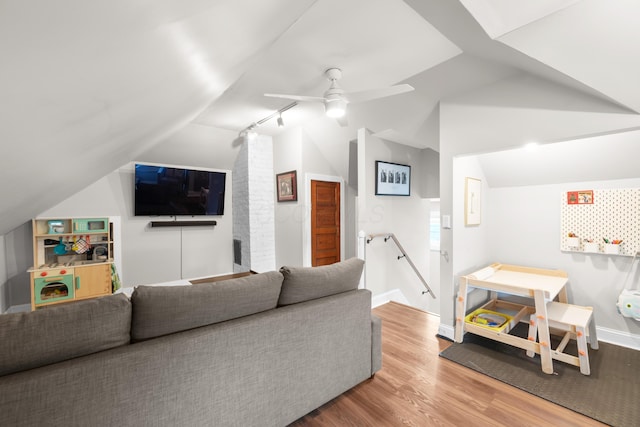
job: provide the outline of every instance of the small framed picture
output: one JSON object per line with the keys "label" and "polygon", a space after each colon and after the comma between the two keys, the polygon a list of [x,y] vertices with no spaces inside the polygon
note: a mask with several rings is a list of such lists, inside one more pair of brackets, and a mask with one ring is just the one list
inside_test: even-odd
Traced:
{"label": "small framed picture", "polygon": [[567,204],[594,204],[593,190],[583,190],[581,191],[573,191],[567,192]]}
{"label": "small framed picture", "polygon": [[410,196],[411,167],[409,165],[405,165],[380,161],[376,161],[376,180],[375,195]]}
{"label": "small framed picture", "polygon": [[468,177],[465,180],[465,225],[480,225],[481,221],[481,195],[482,183],[480,179]]}
{"label": "small framed picture", "polygon": [[297,201],[297,175],[296,170],[282,173],[276,175],[277,195],[277,201],[280,202],[293,201]]}

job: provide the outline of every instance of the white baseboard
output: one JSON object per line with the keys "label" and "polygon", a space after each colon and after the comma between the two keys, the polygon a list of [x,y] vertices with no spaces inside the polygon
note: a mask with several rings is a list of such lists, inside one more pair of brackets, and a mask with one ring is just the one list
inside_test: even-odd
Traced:
{"label": "white baseboard", "polygon": [[438,328],[438,335],[444,337],[453,341],[455,336],[455,329],[453,326],[447,325],[440,323],[439,327]]}
{"label": "white baseboard", "polygon": [[29,304],[23,304],[19,305],[15,305],[8,308],[5,312],[7,314],[21,312],[27,312],[31,311],[31,305]]}
{"label": "white baseboard", "polygon": [[606,342],[612,344],[633,349],[636,350],[640,350],[640,335],[623,332],[607,328],[601,327],[596,327],[596,331],[598,336],[598,341]]}
{"label": "white baseboard", "polygon": [[395,289],[388,291],[378,295],[372,296],[372,308],[377,307],[386,303],[392,301],[407,305],[410,305],[407,299],[399,289]]}

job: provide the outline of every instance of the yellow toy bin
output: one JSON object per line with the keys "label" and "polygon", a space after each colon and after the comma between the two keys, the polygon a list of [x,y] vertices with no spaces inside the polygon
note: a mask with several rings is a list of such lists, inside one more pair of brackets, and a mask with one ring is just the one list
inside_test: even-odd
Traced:
{"label": "yellow toy bin", "polygon": [[471,324],[495,331],[501,331],[510,323],[513,317],[503,313],[482,309],[477,309],[465,317],[465,322]]}

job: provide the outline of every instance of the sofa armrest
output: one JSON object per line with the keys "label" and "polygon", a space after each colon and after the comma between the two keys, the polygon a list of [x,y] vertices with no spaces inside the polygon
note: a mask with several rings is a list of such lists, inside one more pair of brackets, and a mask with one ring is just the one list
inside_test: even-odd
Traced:
{"label": "sofa armrest", "polygon": [[382,356],[381,333],[381,320],[377,315],[371,314],[372,340],[372,355],[371,374],[372,376],[378,371],[382,368]]}

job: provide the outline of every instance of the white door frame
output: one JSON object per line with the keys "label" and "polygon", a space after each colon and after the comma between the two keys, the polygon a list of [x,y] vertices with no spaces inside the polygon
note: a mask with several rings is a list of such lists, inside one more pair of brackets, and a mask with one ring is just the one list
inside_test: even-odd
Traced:
{"label": "white door frame", "polygon": [[311,181],[314,180],[318,181],[337,182],[340,184],[340,254],[341,260],[344,260],[345,242],[345,193],[344,178],[337,176],[332,176],[307,173],[305,175],[305,212],[303,224],[303,266],[307,267],[311,266]]}

